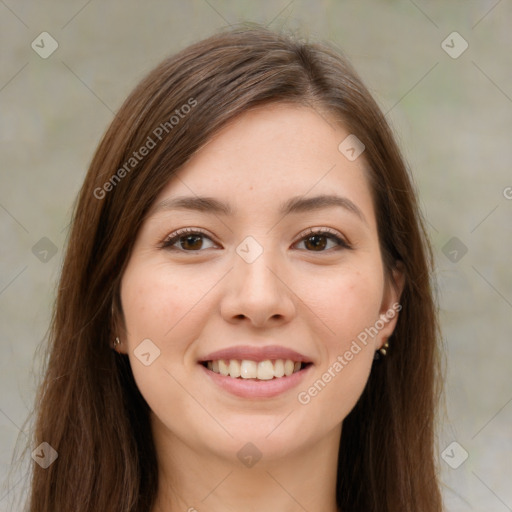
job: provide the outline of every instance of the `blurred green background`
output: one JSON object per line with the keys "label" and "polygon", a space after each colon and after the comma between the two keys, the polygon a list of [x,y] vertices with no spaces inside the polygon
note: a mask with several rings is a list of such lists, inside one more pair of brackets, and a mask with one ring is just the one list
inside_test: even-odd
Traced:
{"label": "blurred green background", "polygon": [[[0,403],[0,475],[4,484],[0,492],[0,510],[7,510],[14,497],[26,490],[23,468],[6,481],[16,440],[25,441],[23,425],[33,401],[40,363],[36,349],[46,335],[66,238],[71,208],[97,143],[127,94],[145,74],[163,58],[229,24],[251,21],[295,31],[314,40],[330,40],[349,57],[390,121],[413,174],[434,247],[438,266],[436,277],[447,363],[446,407],[438,453],[447,512],[512,510],[512,364],[512,273],[510,269],[512,242],[512,3],[508,1],[343,1],[281,0],[255,2],[215,0],[169,1],[28,1],[0,0],[0,128],[1,138],[0,239],[2,250],[0,277],[0,375],[2,391]],[[49,56],[53,44],[59,47]]]}

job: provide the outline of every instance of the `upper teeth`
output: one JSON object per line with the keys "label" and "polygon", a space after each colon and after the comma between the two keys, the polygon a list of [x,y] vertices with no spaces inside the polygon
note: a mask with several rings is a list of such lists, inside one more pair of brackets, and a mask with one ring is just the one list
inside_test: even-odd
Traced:
{"label": "upper teeth", "polygon": [[246,379],[256,378],[260,380],[270,380],[275,377],[277,378],[293,374],[301,369],[301,362],[295,362],[288,359],[286,360],[278,359],[274,361],[268,360],[257,362],[249,360],[224,360],[208,361],[207,364],[208,369],[225,376],[230,376],[234,378],[240,377]]}

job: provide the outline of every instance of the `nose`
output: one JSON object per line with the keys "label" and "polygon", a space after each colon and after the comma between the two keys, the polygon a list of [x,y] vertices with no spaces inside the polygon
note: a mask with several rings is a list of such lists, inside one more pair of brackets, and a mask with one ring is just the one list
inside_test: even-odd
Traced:
{"label": "nose", "polygon": [[269,251],[264,251],[255,261],[248,263],[236,254],[233,270],[229,273],[225,284],[226,288],[221,303],[221,314],[225,320],[231,323],[247,322],[255,327],[269,327],[289,322],[294,316],[296,309],[293,291],[287,283],[283,265],[278,263]]}

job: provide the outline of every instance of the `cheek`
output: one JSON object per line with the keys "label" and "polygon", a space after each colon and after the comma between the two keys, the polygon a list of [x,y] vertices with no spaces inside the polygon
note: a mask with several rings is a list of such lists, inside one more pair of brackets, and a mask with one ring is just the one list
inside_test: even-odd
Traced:
{"label": "cheek", "polygon": [[[183,367],[190,341],[194,339],[200,329],[199,318],[201,311],[200,297],[205,294],[203,278],[203,284],[177,279],[175,271],[172,276],[162,264],[148,264],[140,265],[132,261],[124,273],[121,285],[121,301],[125,320],[127,351],[135,381],[140,392],[153,411],[165,418],[169,410],[169,403],[173,404],[173,410],[182,410],[187,407],[187,395],[180,384],[184,382]],[[167,418],[170,425],[171,420]]]}
{"label": "cheek", "polygon": [[[189,279],[184,280],[161,265],[129,266],[123,278],[121,290],[121,298],[128,336],[128,346],[133,349],[142,339],[147,338],[153,339],[159,346],[161,350],[167,350],[165,339],[182,339],[175,334],[186,326],[190,335],[190,329],[197,321],[198,304],[207,291],[207,283],[197,275],[196,282],[193,276]],[[173,349],[178,348],[173,340]]]}
{"label": "cheek", "polygon": [[372,328],[379,318],[383,281],[376,266],[376,270],[356,271],[346,273],[325,281],[324,286],[317,287],[308,304],[322,320],[325,327],[321,339],[317,342],[322,351],[322,365],[301,390],[302,394],[298,396],[298,401],[308,409],[311,417],[320,417],[326,425],[334,425],[340,423],[347,416],[358,400],[367,382],[374,358],[376,334]]}
{"label": "cheek", "polygon": [[[160,265],[139,265],[135,262],[129,265],[123,277],[121,285],[121,301],[126,325],[126,337],[124,341],[135,380],[140,391],[149,404],[159,407],[154,402],[160,400],[159,391],[163,382],[168,382],[171,377],[166,371],[172,371],[168,361],[182,361],[187,341],[182,331],[186,322],[179,319],[187,318],[186,313],[190,308],[187,296],[187,288],[179,286],[175,279],[168,278]],[[173,343],[166,342],[172,335]],[[170,389],[168,383],[164,388]]]}
{"label": "cheek", "polygon": [[383,279],[379,271],[379,266],[362,270],[353,269],[326,277],[315,286],[310,288],[306,296],[308,305],[324,323],[326,334],[323,344],[328,351],[341,350],[363,331],[373,325],[379,317],[379,313],[382,301],[383,285]]}

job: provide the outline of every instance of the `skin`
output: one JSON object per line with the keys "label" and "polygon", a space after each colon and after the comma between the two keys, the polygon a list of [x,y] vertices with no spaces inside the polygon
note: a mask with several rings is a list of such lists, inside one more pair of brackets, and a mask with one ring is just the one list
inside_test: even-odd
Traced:
{"label": "skin", "polygon": [[[387,322],[338,373],[332,371],[333,363],[349,349],[353,341],[399,301],[404,278],[397,271],[387,278],[380,251],[375,214],[365,169],[364,154],[351,163],[337,148],[350,132],[310,108],[280,104],[248,111],[217,133],[165,187],[154,205],[179,195],[212,197],[230,204],[235,213],[231,216],[199,211],[152,209],[139,232],[120,287],[125,326],[118,351],[128,353],[136,382],[151,409],[151,420],[159,468],[159,493],[153,512],[198,511],[224,512],[229,511],[336,512],[337,456],[343,421],[360,397],[371,370],[374,354],[392,333],[398,314]],[[308,356],[315,363],[300,386],[273,398],[251,399],[235,397],[211,383],[198,363],[198,358],[216,350],[237,345],[261,346],[279,344]],[[294,196],[310,197],[324,193],[348,197],[364,215],[364,220],[349,210],[338,206],[280,216],[279,204]],[[201,228],[207,235],[187,245],[186,235],[171,248],[162,248],[162,242],[180,228]],[[320,236],[321,249],[308,242],[307,228],[331,228],[353,248],[339,247],[334,239]],[[236,253],[236,248],[247,236],[253,237],[264,252],[250,264]],[[133,352],[148,337],[161,353],[148,367],[141,363]],[[329,370],[336,376],[305,405],[296,398]],[[263,457],[252,467],[246,467],[236,455],[250,441]]]}

